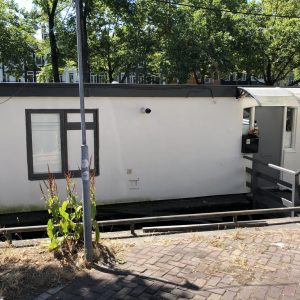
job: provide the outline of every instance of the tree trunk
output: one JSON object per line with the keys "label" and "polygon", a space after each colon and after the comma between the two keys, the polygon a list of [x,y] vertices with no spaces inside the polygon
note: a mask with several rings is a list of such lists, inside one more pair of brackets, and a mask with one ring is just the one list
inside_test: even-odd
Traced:
{"label": "tree trunk", "polygon": [[108,62],[108,71],[109,83],[112,83],[113,79],[114,81],[113,76],[113,71],[110,59],[108,58],[109,59]]}
{"label": "tree trunk", "polygon": [[193,70],[194,80],[195,78],[196,84],[200,84],[197,74],[195,70]]}
{"label": "tree trunk", "polygon": [[3,82],[6,82],[5,69],[5,67],[3,63],[2,64],[2,70]]}
{"label": "tree trunk", "polygon": [[122,78],[121,79],[120,83],[124,83],[129,74],[129,69],[131,67],[126,68],[126,70]]}
{"label": "tree trunk", "polygon": [[273,86],[275,82],[274,81],[272,77],[272,64],[270,60],[268,60],[266,70],[265,77],[264,75],[265,84],[268,86]]}
{"label": "tree trunk", "polygon": [[53,78],[54,82],[60,82],[59,77],[59,64],[58,59],[59,57],[58,52],[56,39],[54,31],[54,25],[55,13],[57,5],[58,0],[54,0],[56,1],[53,1],[53,5],[51,10],[52,11],[48,10],[48,15],[49,33],[49,37],[51,52],[52,70]]}

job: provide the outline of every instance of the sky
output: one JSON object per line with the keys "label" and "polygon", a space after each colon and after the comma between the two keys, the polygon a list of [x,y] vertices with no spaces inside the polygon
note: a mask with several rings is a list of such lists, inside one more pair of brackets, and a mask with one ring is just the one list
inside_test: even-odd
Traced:
{"label": "sky", "polygon": [[15,0],[15,2],[20,6],[18,7],[23,7],[27,9],[28,10],[30,10],[32,5],[32,1],[30,0]]}

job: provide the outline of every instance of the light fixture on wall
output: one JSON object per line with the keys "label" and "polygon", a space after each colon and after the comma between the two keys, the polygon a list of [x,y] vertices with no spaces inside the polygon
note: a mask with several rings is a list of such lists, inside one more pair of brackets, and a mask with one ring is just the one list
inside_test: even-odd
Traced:
{"label": "light fixture on wall", "polygon": [[150,114],[151,113],[151,109],[149,108],[142,108],[141,111],[143,113]]}

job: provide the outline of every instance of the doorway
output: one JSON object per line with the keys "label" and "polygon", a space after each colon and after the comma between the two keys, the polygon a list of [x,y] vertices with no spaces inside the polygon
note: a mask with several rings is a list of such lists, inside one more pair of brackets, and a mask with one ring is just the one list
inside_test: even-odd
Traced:
{"label": "doorway", "polygon": [[[263,162],[273,164],[279,166],[281,165],[282,155],[283,123],[284,121],[284,107],[277,106],[271,107],[273,106],[261,106],[255,108],[255,119],[257,122],[259,130],[259,148],[258,153],[254,154],[254,158]],[[278,179],[280,179],[280,171],[274,170],[260,165],[256,165],[258,171],[262,171],[265,173]],[[266,181],[262,179],[259,179],[258,184],[261,187],[268,187],[273,188],[276,186],[270,186],[270,182]]]}

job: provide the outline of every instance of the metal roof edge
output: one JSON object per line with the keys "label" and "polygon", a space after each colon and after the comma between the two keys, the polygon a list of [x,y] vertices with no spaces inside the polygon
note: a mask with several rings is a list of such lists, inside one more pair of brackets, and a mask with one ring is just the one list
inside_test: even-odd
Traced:
{"label": "metal roof edge", "polygon": [[[236,97],[237,91],[237,86],[221,85],[179,85],[175,84],[165,85],[145,85],[137,84],[133,85],[129,84],[85,84],[84,87],[86,97],[188,97]],[[78,97],[78,84],[56,83],[0,83],[0,96],[13,97]]]}

